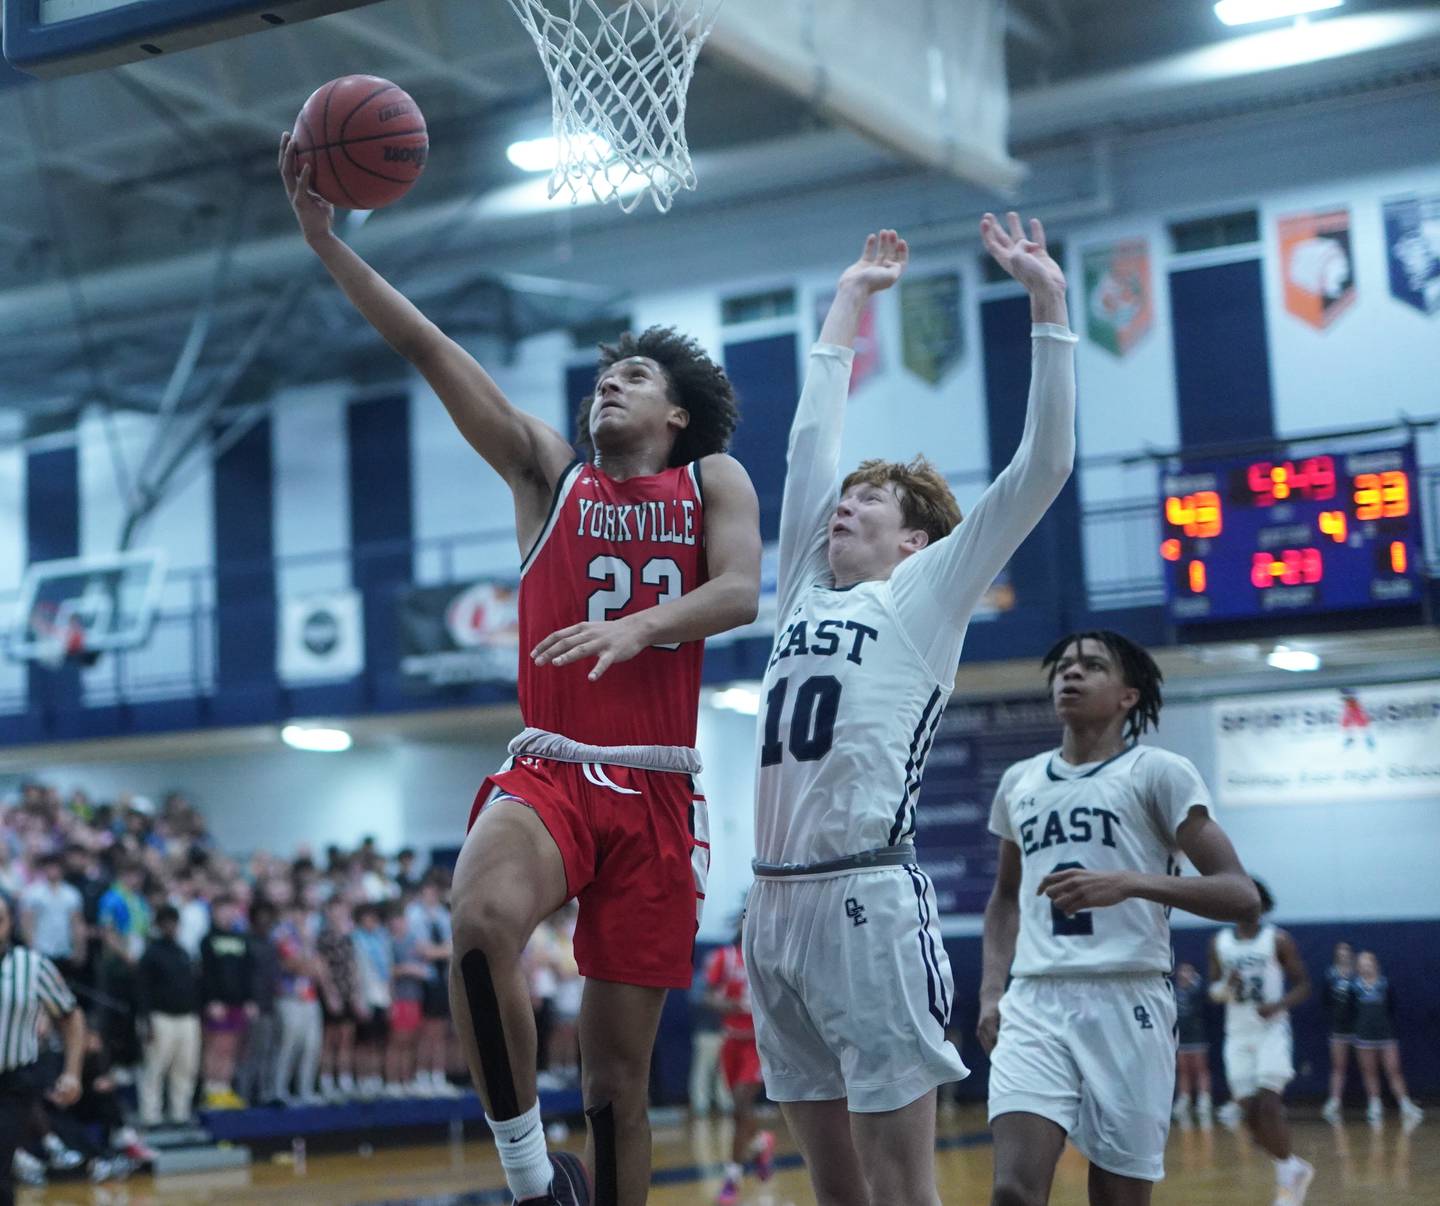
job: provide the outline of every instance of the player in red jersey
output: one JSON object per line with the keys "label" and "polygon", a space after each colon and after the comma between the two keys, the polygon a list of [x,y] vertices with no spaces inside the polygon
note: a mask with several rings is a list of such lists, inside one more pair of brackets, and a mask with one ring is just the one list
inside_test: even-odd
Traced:
{"label": "player in red jersey", "polygon": [[522,566],[519,606],[524,651],[518,688],[526,730],[511,744],[512,761],[483,784],[454,876],[453,1013],[511,1190],[518,1201],[590,1202],[590,1178],[573,1155],[547,1152],[536,1092],[536,1032],[520,954],[538,922],[575,896],[580,905],[574,948],[586,985],[579,1026],[595,1202],[631,1206],[647,1199],[650,1155],[647,1107],[650,1056],[667,987],[689,987],[698,902],[709,861],[704,800],[693,784],[700,760],[694,749],[703,638],[753,620],[757,609],[760,550],[757,500],[747,474],[724,450],[736,420],[735,399],[723,372],[691,341],[658,327],[602,351],[594,394],[581,407],[579,429],[594,463],[583,463],[560,433],[512,406],[481,367],[331,232],[333,209],[309,188],[308,167],[299,171],[287,135],[280,140],[280,171],[305,240],[362,316],[425,377],[466,439],[511,487]]}
{"label": "player in red jersey", "polygon": [[749,982],[744,963],[740,934],[738,930],[731,944],[712,951],[704,967],[709,1005],[721,1015],[724,1038],[718,1059],[733,1101],[733,1131],[731,1161],[726,1165],[724,1181],[715,1201],[717,1206],[733,1206],[738,1200],[745,1165],[753,1156],[758,1174],[763,1182],[771,1176],[775,1139],[771,1132],[759,1131],[754,1109],[763,1081],[751,1007]]}

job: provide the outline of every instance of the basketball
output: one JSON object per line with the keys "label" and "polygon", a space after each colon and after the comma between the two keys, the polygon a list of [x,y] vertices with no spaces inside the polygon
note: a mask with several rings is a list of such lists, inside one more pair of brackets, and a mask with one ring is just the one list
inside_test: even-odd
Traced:
{"label": "basketball", "polygon": [[298,115],[293,133],[298,169],[311,164],[310,187],[328,202],[344,208],[369,210],[389,205],[405,194],[423,172],[428,151],[428,137],[424,117],[415,101],[402,89],[388,80],[368,75],[347,75],[326,83],[309,96]]}

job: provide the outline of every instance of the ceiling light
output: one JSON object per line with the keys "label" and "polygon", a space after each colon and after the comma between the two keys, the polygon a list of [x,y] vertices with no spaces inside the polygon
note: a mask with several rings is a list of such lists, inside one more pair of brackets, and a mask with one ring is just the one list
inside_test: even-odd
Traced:
{"label": "ceiling light", "polygon": [[[559,156],[559,143],[555,137],[547,136],[513,142],[506,148],[507,159],[515,166],[524,171],[535,173],[549,173],[556,167]],[[614,152],[608,141],[598,135],[590,134],[575,138],[576,146],[571,148],[571,157],[575,157],[576,150],[582,150],[584,159],[598,163],[604,163],[613,158]]]}
{"label": "ceiling light", "polygon": [[342,752],[349,749],[353,744],[351,736],[347,731],[341,729],[320,727],[310,727],[292,724],[282,727],[281,738],[288,745],[298,750],[313,752]]}
{"label": "ceiling light", "polygon": [[1274,668],[1295,672],[1304,672],[1318,670],[1322,664],[1320,656],[1311,651],[1296,649],[1283,645],[1277,645],[1267,657],[1267,664]]}
{"label": "ceiling light", "polygon": [[1345,0],[1218,0],[1214,7],[1215,14],[1227,27],[1295,17],[1314,12],[1334,9],[1342,6]]}
{"label": "ceiling light", "polygon": [[711,706],[717,709],[728,710],[750,716],[759,715],[760,694],[758,690],[745,686],[732,686],[715,692],[711,697]]}

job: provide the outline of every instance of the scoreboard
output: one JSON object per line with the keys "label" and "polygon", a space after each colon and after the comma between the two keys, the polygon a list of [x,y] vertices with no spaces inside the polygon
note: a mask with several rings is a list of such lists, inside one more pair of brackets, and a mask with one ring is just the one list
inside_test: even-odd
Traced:
{"label": "scoreboard", "polygon": [[1238,620],[1417,605],[1423,597],[1420,564],[1423,548],[1413,445],[1291,458],[1271,457],[1184,462],[1178,470],[1164,472],[1161,483],[1162,557],[1170,617],[1180,623]]}

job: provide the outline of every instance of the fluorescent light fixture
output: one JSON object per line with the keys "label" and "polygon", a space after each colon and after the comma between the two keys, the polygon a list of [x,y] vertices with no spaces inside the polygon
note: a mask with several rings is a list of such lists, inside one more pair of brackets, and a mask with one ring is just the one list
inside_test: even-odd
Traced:
{"label": "fluorescent light fixture", "polygon": [[341,729],[290,724],[284,726],[281,731],[281,739],[288,745],[295,749],[312,752],[342,752],[351,748],[353,743],[350,733]]}
{"label": "fluorescent light fixture", "polygon": [[[512,142],[506,149],[507,159],[515,166],[524,171],[535,173],[550,173],[557,165],[559,154],[559,143],[555,137],[548,135],[543,137]],[[584,158],[600,163],[605,162],[613,157],[613,149],[606,139],[590,133],[575,140],[585,152]]]}
{"label": "fluorescent light fixture", "polygon": [[1267,657],[1267,664],[1274,668],[1295,672],[1304,672],[1318,670],[1322,663],[1320,658],[1315,652],[1291,648],[1285,645],[1276,645]]}
{"label": "fluorescent light fixture", "polygon": [[1335,9],[1343,6],[1344,0],[1220,0],[1213,6],[1217,16],[1227,27],[1295,17],[1315,12]]}
{"label": "fluorescent light fixture", "polygon": [[753,716],[758,715],[760,703],[760,694],[758,690],[747,686],[735,685],[715,692],[710,698],[711,706],[717,709],[733,711],[744,715]]}

